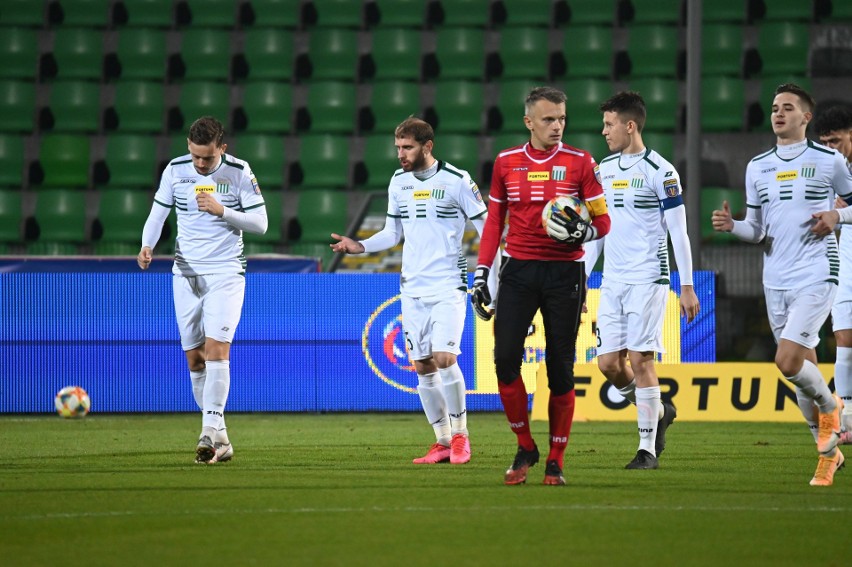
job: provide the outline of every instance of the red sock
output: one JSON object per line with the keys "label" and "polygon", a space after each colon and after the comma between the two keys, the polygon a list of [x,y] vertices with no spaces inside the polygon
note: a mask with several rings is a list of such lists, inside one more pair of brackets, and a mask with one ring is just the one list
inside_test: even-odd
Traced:
{"label": "red sock", "polygon": [[530,433],[528,409],[528,398],[522,378],[519,377],[510,384],[506,384],[502,382],[498,381],[498,386],[499,392],[506,416],[510,424],[511,429],[517,436],[518,440],[518,444],[526,450],[533,450],[535,443]]}
{"label": "red sock", "polygon": [[575,406],[575,392],[573,389],[567,393],[559,396],[550,395],[548,404],[550,439],[550,449],[547,461],[556,460],[561,468],[563,468],[563,463],[564,453],[567,446],[573,421],[574,410]]}

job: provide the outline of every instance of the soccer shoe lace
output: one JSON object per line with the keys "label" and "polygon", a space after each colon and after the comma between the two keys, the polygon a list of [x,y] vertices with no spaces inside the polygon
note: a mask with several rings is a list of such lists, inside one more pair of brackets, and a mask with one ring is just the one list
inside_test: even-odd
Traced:
{"label": "soccer shoe lace", "polygon": [[676,407],[671,403],[663,402],[663,415],[658,422],[657,426],[655,442],[655,451],[658,459],[664,450],[666,445],[666,433],[667,429],[672,423],[677,415]]}
{"label": "soccer shoe lace", "polygon": [[450,447],[450,464],[464,464],[470,461],[471,455],[470,445],[468,436],[459,432],[458,434],[453,435]]}
{"label": "soccer shoe lace", "polygon": [[824,455],[820,455],[815,473],[809,484],[812,486],[831,486],[833,483],[834,474],[845,465],[845,459],[840,449],[836,449],[834,457],[829,457]]}
{"label": "soccer shoe lace", "polygon": [[200,438],[197,445],[195,463],[207,463],[216,456],[216,450],[214,444],[209,436],[205,435]]}
{"label": "soccer shoe lace", "polygon": [[818,420],[818,433],[817,448],[819,453],[823,454],[830,453],[836,446],[840,438],[840,415],[843,410],[843,402],[835,395],[836,406],[834,411],[826,413],[820,412]]}
{"label": "soccer shoe lace", "polygon": [[416,458],[411,461],[415,464],[435,464],[448,461],[451,455],[451,448],[438,443],[434,443],[423,457]]}
{"label": "soccer shoe lace", "polygon": [[219,442],[214,442],[215,454],[213,458],[208,461],[208,464],[213,464],[219,462],[225,462],[230,461],[233,457],[234,451],[231,443],[226,444]]}
{"label": "soccer shoe lace", "polygon": [[543,481],[543,485],[555,485],[560,486],[566,484],[563,473],[556,460],[550,460],[546,462],[545,475]]}
{"label": "soccer shoe lace", "polygon": [[531,450],[525,450],[523,447],[519,446],[512,465],[505,473],[504,482],[507,485],[514,485],[526,483],[526,477],[528,469],[534,465],[539,461],[539,452],[536,446]]}
{"label": "soccer shoe lace", "polygon": [[642,470],[657,469],[659,465],[656,457],[649,452],[641,449],[637,451],[637,453],[633,460],[625,466],[625,469]]}

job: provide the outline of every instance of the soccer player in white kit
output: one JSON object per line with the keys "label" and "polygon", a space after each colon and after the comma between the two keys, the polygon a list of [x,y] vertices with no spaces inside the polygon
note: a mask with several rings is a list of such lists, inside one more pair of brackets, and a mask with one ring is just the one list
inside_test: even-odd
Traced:
{"label": "soccer player in white kit", "polygon": [[392,248],[404,237],[400,290],[403,328],[409,353],[418,377],[418,392],[425,414],[435,433],[436,441],[424,456],[412,460],[416,464],[434,464],[448,461],[452,464],[468,463],[471,457],[466,410],[466,388],[463,375],[457,363],[467,306],[467,275],[466,260],[462,254],[462,237],[468,219],[481,235],[487,210],[476,184],[467,172],[433,157],[434,135],[432,127],[421,119],[409,117],[395,129],[395,144],[401,169],[396,170],[389,184],[387,222],[382,230],[361,242],[334,233],[330,236],[339,241],[330,245],[333,250],[350,254],[371,253]]}
{"label": "soccer player in white kit", "polygon": [[240,318],[244,298],[246,261],[243,251],[242,231],[263,235],[267,228],[265,205],[256,179],[248,163],[227,154],[222,123],[207,115],[195,121],[189,129],[188,154],[172,160],[165,169],[148,218],[143,229],[142,246],[136,261],[144,271],[151,265],[153,249],[159,239],[163,225],[172,207],[177,211],[177,232],[173,270],[173,295],[181,342],[188,363],[194,398],[202,413],[202,428],[196,448],[196,463],[228,462],[233,456],[233,449],[226,431],[224,412],[230,386],[229,350]]}
{"label": "soccer player in white kit", "polygon": [[[844,458],[838,447],[842,401],[832,394],[818,368],[815,348],[819,341],[819,331],[828,316],[837,290],[839,266],[837,241],[833,232],[821,238],[811,232],[815,224],[813,214],[832,208],[835,194],[847,200],[852,199],[852,177],[841,154],[806,139],[805,131],[813,115],[815,103],[809,92],[789,82],[776,89],[771,111],[771,124],[778,141],[774,148],[752,159],[746,169],[746,215],[744,220],[733,221],[728,203],[711,214],[714,230],[730,232],[742,240],[755,243],[764,241],[763,281],[769,322],[777,345],[775,363],[779,370],[795,387],[799,407],[816,437],[819,461],[810,485],[827,486],[832,485],[835,472],[843,466]],[[813,404],[818,407],[818,420],[814,423]]]}
{"label": "soccer player in white kit", "polygon": [[610,231],[603,239],[585,244],[586,273],[591,272],[602,250],[604,254],[603,280],[597,319],[597,355],[599,369],[624,397],[637,406],[639,445],[635,458],[624,468],[631,469],[657,469],[659,457],[665,447],[665,431],[677,415],[672,403],[663,403],[655,367],[656,354],[664,351],[662,333],[670,280],[668,240],[670,234],[681,282],[680,311],[691,322],[701,308],[693,287],[691,253],[679,175],[673,166],[656,152],[645,147],[642,138],[646,117],[646,104],[639,93],[626,91],[618,93],[600,105],[603,116],[603,133],[610,151],[615,153],[599,162],[599,173],[612,223]]}

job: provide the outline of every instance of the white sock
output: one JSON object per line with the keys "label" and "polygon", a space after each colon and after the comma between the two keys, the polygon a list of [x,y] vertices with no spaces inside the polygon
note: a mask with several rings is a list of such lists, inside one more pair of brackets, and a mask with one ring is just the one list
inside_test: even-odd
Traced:
{"label": "white sock", "polygon": [[199,410],[203,409],[203,394],[206,377],[206,368],[199,371],[190,371],[190,376],[192,384],[192,389],[194,398]]}
{"label": "white sock", "polygon": [[820,412],[827,413],[833,411],[836,407],[836,403],[822,375],[816,365],[805,359],[803,366],[796,375],[788,378],[788,380],[801,389],[803,395],[811,400],[819,406]]}
{"label": "white sock", "polygon": [[812,399],[806,396],[806,395],[798,386],[795,388],[797,404],[816,442],[818,438],[818,421],[814,419],[816,415],[815,412],[816,407]]}
{"label": "white sock", "polygon": [[437,442],[446,446],[450,446],[451,434],[447,405],[442,392],[441,378],[438,372],[427,374],[418,374],[419,383],[417,389],[425,414],[435,433]]}
{"label": "white sock", "polygon": [[203,418],[202,423],[203,427],[213,427],[214,431],[211,440],[215,437],[216,432],[223,426],[224,411],[228,396],[230,383],[229,360],[206,361],[207,378],[204,389],[203,400]]}
{"label": "white sock", "polygon": [[835,369],[834,373],[835,389],[836,394],[842,399],[845,405],[844,413],[852,413],[852,348],[848,347],[837,347]]}
{"label": "white sock", "polygon": [[466,406],[466,388],[463,375],[457,363],[447,368],[439,369],[439,373],[443,383],[443,393],[446,401],[448,413],[450,421],[452,436],[460,433],[468,436]]}
{"label": "white sock", "polygon": [[639,445],[639,450],[644,450],[656,456],[655,448],[656,432],[659,417],[659,413],[662,406],[659,386],[655,386],[644,388],[636,388],[635,392],[637,411],[637,421],[640,440]]}
{"label": "white sock", "polygon": [[221,428],[217,430],[215,435],[214,442],[219,443],[226,445],[230,444],[229,438],[227,433],[227,429],[224,425],[224,417],[222,423],[223,424]]}
{"label": "white sock", "polygon": [[631,382],[626,386],[622,388],[617,389],[620,394],[626,399],[635,405],[636,403],[636,393],[635,395],[636,387],[635,380],[631,380]]}

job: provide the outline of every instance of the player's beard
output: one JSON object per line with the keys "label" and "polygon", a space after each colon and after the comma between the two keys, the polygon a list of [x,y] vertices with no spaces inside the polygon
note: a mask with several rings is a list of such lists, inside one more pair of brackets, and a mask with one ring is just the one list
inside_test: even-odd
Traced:
{"label": "player's beard", "polygon": [[412,161],[405,165],[401,164],[404,171],[408,172],[413,171],[420,171],[426,169],[427,158],[424,150],[421,150],[420,154]]}

